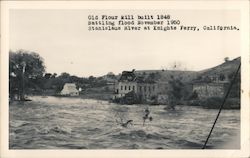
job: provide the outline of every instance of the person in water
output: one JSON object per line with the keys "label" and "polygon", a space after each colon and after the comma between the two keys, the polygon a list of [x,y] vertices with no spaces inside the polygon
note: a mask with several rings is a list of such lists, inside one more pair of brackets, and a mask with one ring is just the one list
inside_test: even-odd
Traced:
{"label": "person in water", "polygon": [[133,120],[128,120],[127,122],[123,123],[121,123],[121,126],[127,128],[129,124],[130,125],[132,126],[133,124]]}
{"label": "person in water", "polygon": [[145,111],[145,115],[143,117],[143,127],[144,125],[146,120],[149,119],[149,121],[152,121],[153,119],[150,115],[149,117],[150,112],[148,108],[146,108]]}
{"label": "person in water", "polygon": [[121,125],[121,126],[126,128],[130,125],[131,127],[133,124],[133,120],[129,120],[124,123],[122,120],[122,118],[120,122],[119,122],[116,120],[117,123]]}

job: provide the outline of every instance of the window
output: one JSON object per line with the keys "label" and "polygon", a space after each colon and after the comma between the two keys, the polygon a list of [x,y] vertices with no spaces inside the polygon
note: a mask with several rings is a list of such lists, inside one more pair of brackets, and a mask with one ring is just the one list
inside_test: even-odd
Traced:
{"label": "window", "polygon": [[128,90],[132,89],[130,88],[132,87],[128,86]]}
{"label": "window", "polygon": [[146,88],[148,87],[144,86],[144,92],[146,92]]}
{"label": "window", "polygon": [[142,92],[142,86],[140,86],[139,89],[140,92]]}
{"label": "window", "polygon": [[135,90],[135,86],[133,86],[133,92]]}
{"label": "window", "polygon": [[121,90],[123,90],[123,86],[121,86]]}
{"label": "window", "polygon": [[125,86],[124,88],[126,91],[127,87],[127,86]]}

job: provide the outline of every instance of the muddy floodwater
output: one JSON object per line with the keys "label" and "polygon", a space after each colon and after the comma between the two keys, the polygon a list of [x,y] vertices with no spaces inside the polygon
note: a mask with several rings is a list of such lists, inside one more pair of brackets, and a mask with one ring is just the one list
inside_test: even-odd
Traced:
{"label": "muddy floodwater", "polygon": [[[11,102],[9,108],[9,145],[10,149],[201,149],[211,128],[217,114],[218,110],[214,109],[204,109],[199,107],[183,106],[177,106],[175,111],[165,111],[163,105],[149,106],[150,116],[154,119],[151,121],[148,120],[143,127],[143,119],[144,111],[147,105],[120,105],[102,101],[88,99],[74,98],[42,97],[31,97],[32,101],[20,103],[21,102]],[[208,148],[225,149],[240,149],[240,110],[223,110],[220,116],[208,143]],[[134,124],[125,128],[120,125],[120,123],[132,119]]]}

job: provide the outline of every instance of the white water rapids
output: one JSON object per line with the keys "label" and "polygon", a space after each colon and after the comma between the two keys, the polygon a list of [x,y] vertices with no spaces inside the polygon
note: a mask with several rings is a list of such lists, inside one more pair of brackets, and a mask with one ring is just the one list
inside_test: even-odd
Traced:
{"label": "white water rapids", "polygon": [[[10,103],[9,111],[10,117],[10,132],[9,134],[10,138],[9,142],[10,149],[104,149],[201,149],[211,128],[218,111],[215,109],[204,109],[200,107],[182,106],[177,106],[175,111],[165,111],[163,105],[153,106],[149,106],[150,114],[153,118],[151,122],[147,121],[145,126],[142,127],[144,111],[147,105],[121,105],[95,100],[76,98],[38,97],[32,97],[30,102],[14,102]],[[223,149],[221,148],[240,149],[240,110],[223,110],[211,136],[208,143],[208,148]],[[119,125],[116,120],[120,121],[121,117],[124,121],[132,119],[134,125],[126,128]]]}

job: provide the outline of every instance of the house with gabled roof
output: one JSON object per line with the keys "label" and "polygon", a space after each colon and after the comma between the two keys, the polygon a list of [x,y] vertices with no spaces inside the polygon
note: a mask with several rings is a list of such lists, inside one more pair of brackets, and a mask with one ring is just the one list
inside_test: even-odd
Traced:
{"label": "house with gabled roof", "polygon": [[77,89],[75,84],[73,83],[65,83],[63,88],[61,92],[60,93],[61,95],[66,96],[79,96],[79,91]]}

